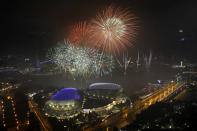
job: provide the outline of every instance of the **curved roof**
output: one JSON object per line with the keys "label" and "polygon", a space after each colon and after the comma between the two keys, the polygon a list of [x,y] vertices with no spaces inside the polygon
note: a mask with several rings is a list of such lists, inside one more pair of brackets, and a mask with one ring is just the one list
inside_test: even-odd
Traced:
{"label": "curved roof", "polygon": [[54,95],[51,97],[52,100],[59,101],[76,100],[80,99],[80,96],[76,88],[63,88],[63,89],[59,91]]}
{"label": "curved roof", "polygon": [[121,86],[117,84],[113,83],[94,83],[90,85],[89,85],[88,89],[105,89],[116,90],[121,88]]}

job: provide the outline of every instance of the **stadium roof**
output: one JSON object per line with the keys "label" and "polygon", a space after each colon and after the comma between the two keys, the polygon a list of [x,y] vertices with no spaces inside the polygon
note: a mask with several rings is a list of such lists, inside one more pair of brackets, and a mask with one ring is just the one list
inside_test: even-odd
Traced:
{"label": "stadium roof", "polygon": [[73,100],[77,100],[80,99],[80,96],[76,88],[63,88],[63,89],[59,91],[54,95],[51,97],[52,100],[61,101]]}
{"label": "stadium roof", "polygon": [[107,89],[116,90],[121,88],[120,85],[113,83],[95,83],[91,84],[88,88],[89,89]]}

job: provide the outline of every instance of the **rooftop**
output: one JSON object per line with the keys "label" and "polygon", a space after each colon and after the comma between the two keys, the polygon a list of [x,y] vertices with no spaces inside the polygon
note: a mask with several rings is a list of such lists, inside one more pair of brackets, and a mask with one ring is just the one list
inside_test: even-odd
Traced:
{"label": "rooftop", "polygon": [[63,88],[63,89],[59,91],[54,95],[51,97],[52,100],[61,101],[73,100],[77,100],[80,99],[80,96],[76,88]]}
{"label": "rooftop", "polygon": [[117,84],[113,83],[95,83],[91,84],[88,88],[89,89],[105,89],[116,90],[121,88],[121,86]]}

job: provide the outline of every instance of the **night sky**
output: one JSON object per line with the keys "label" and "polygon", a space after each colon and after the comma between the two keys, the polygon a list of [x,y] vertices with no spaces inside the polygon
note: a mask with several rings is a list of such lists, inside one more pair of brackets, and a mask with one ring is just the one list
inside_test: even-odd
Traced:
{"label": "night sky", "polygon": [[[157,55],[171,56],[176,55],[181,57],[196,58],[197,54],[197,39],[196,41],[197,35],[197,1],[195,0],[32,0],[20,1],[21,0],[13,2],[9,1],[1,4],[1,36],[1,55],[13,54],[36,55],[44,55],[47,50],[65,37],[68,32],[69,26],[81,20],[90,20],[95,17],[98,10],[103,8],[111,3],[128,9],[138,17],[138,25],[140,26],[137,38],[135,43],[133,49],[129,49],[131,52],[138,49],[147,50],[153,50],[154,54]],[[178,32],[181,28],[184,32]],[[180,39],[184,37],[184,41]]]}

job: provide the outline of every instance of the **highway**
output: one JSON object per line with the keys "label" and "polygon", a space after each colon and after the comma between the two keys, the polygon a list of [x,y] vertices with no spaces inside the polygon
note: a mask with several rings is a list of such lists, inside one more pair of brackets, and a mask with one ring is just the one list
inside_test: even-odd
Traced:
{"label": "highway", "polygon": [[42,127],[43,127],[44,131],[52,131],[52,128],[48,122],[42,115],[43,114],[40,114],[39,110],[37,108],[35,103],[31,100],[30,99],[29,97],[28,101],[29,107],[31,111],[33,111],[36,116],[40,122]]}
{"label": "highway", "polygon": [[167,85],[154,92],[154,93],[147,97],[134,102],[134,105],[132,109],[128,107],[123,109],[119,112],[109,117],[102,122],[92,127],[89,127],[83,130],[90,131],[92,131],[96,129],[102,128],[106,128],[108,130],[107,128],[110,127],[114,127],[114,126],[120,129],[120,128],[124,127],[129,124],[134,120],[135,120],[137,114],[139,114],[144,110],[146,109],[153,104],[154,104],[157,102],[163,101],[170,97],[172,95],[178,90],[185,85],[185,84],[184,80],[183,82],[175,83],[170,83]]}

